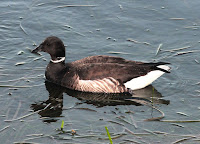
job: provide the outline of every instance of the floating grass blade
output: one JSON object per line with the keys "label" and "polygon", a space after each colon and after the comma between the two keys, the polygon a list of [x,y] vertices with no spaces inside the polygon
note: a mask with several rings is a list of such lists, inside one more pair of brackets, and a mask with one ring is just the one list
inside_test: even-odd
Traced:
{"label": "floating grass blade", "polygon": [[4,122],[12,122],[17,120],[21,120],[22,119],[30,116],[36,113],[38,113],[46,109],[47,109],[47,106],[48,107],[52,104],[50,102],[48,105],[47,104],[45,108],[44,108],[36,111],[28,114],[15,119],[8,120],[4,120]]}
{"label": "floating grass blade", "polygon": [[159,45],[156,52],[156,57],[158,55],[159,51],[160,51],[163,44],[162,43],[160,44]]}
{"label": "floating grass blade", "polygon": [[200,122],[200,120],[160,120],[160,122],[164,122],[177,123],[189,123]]}
{"label": "floating grass blade", "polygon": [[110,144],[113,144],[112,139],[109,132],[108,128],[105,126],[106,131],[109,139],[110,140]]}
{"label": "floating grass blade", "polygon": [[61,130],[63,130],[64,126],[64,121],[62,119],[61,126]]}
{"label": "floating grass blade", "polygon": [[0,85],[0,87],[4,87],[13,88],[31,88],[33,86],[19,86],[7,85]]}
{"label": "floating grass blade", "polygon": [[154,98],[154,86],[152,89],[152,106],[154,102],[154,100],[153,102]]}
{"label": "floating grass blade", "polygon": [[27,62],[18,62],[14,65],[16,66],[23,65]]}
{"label": "floating grass blade", "polygon": [[10,127],[10,125],[9,125],[5,127],[0,130],[0,132],[1,132]]}
{"label": "floating grass blade", "polygon": [[96,5],[65,5],[61,6],[57,6],[57,8],[71,7],[96,7]]}

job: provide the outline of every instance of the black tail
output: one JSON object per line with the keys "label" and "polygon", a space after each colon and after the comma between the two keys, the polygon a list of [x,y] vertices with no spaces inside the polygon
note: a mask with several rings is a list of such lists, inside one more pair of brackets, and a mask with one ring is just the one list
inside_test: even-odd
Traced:
{"label": "black tail", "polygon": [[157,67],[157,66],[162,65],[170,64],[171,63],[163,62],[159,62],[157,63],[144,63],[144,65],[152,67],[151,68],[151,70],[158,70],[162,71],[166,73],[170,73],[170,71]]}

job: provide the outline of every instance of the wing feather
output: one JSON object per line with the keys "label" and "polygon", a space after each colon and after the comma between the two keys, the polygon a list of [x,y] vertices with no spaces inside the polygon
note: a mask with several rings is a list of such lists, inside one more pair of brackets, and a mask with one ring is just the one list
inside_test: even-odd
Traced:
{"label": "wing feather", "polygon": [[[128,89],[123,85],[122,85],[116,80],[111,77],[106,78],[94,80],[78,80],[78,82],[75,89],[79,91],[90,92],[103,93],[101,92],[106,93],[121,93],[128,92]],[[112,78],[112,82],[111,80]]]}
{"label": "wing feather", "polygon": [[[123,59],[124,58],[109,56],[100,55],[98,56],[92,56],[81,59],[74,62],[68,63],[66,68],[68,72],[64,77],[63,82],[68,84],[68,80],[72,82],[72,86],[70,85],[67,87],[81,91],[90,92],[97,92],[102,93],[100,92],[109,93],[117,93],[128,92],[127,88],[125,88],[124,83],[125,83],[135,78],[146,75],[148,73],[155,70],[160,70],[164,72],[165,72],[165,69],[160,68],[159,65],[161,65],[170,64],[168,63],[161,62],[157,63],[146,63],[127,60]],[[76,79],[75,81],[73,80]]]}
{"label": "wing feather", "polygon": [[78,65],[88,64],[91,63],[91,64],[94,63],[111,63],[126,64],[143,64],[143,62],[139,62],[135,61],[125,60],[124,58],[112,56],[102,55],[99,55],[95,56],[91,56],[75,61],[70,64],[77,66]]}

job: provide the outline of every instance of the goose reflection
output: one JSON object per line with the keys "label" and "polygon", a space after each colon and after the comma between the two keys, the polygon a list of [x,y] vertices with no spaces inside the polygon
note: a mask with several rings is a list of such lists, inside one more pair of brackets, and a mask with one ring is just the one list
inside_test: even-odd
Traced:
{"label": "goose reflection", "polygon": [[61,116],[63,108],[63,93],[65,93],[70,96],[75,97],[83,102],[89,104],[93,104],[94,106],[101,107],[106,106],[127,105],[134,105],[139,106],[143,104],[143,103],[147,103],[151,104],[153,100],[154,105],[155,104],[169,104],[168,100],[161,99],[162,97],[161,93],[160,93],[151,85],[143,89],[133,91],[133,93],[132,94],[128,93],[118,94],[95,93],[89,93],[76,91],[65,88],[50,82],[46,81],[45,82],[46,89],[49,93],[49,97],[47,101],[37,102],[31,105],[31,107],[34,111],[43,110],[38,113],[42,117],[46,117],[50,118],[43,121],[48,122],[53,122],[57,121],[56,118]]}

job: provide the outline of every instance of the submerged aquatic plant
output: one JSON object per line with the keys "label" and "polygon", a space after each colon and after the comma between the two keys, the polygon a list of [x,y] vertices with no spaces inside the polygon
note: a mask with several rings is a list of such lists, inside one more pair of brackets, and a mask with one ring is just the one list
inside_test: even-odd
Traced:
{"label": "submerged aquatic plant", "polygon": [[108,128],[105,126],[106,131],[109,139],[110,140],[110,144],[113,144],[112,139],[109,132]]}
{"label": "submerged aquatic plant", "polygon": [[62,120],[61,125],[61,129],[63,132],[64,124],[64,120]]}

